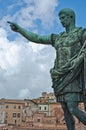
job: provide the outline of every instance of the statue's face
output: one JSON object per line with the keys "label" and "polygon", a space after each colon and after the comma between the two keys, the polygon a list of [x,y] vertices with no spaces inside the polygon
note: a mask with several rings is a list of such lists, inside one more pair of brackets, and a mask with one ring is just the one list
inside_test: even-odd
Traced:
{"label": "statue's face", "polygon": [[65,14],[61,14],[59,17],[60,20],[62,25],[64,26],[62,27],[69,27],[71,23],[71,17],[70,16]]}

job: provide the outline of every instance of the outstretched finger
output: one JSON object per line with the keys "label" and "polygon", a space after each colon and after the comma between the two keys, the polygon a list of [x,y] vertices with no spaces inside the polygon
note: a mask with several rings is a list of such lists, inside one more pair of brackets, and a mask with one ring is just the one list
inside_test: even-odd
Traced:
{"label": "outstretched finger", "polygon": [[6,22],[10,24],[10,25],[14,25],[14,23],[9,21]]}
{"label": "outstretched finger", "polygon": [[12,23],[9,21],[7,21],[7,23]]}

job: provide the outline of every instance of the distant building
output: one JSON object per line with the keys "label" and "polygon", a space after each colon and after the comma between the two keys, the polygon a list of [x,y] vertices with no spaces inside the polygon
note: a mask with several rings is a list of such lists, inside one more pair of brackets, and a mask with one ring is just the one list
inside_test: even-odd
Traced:
{"label": "distant building", "polygon": [[13,125],[17,126],[22,124],[23,121],[26,121],[24,120],[28,117],[26,116],[31,116],[31,112],[32,113],[37,110],[37,103],[36,103],[31,100],[19,100],[15,99],[17,100],[11,99],[1,99],[0,102],[0,117],[1,121],[0,123],[2,123],[2,122],[8,125]]}
{"label": "distant building", "polygon": [[0,124],[4,124],[4,110],[3,112],[4,106],[3,104],[0,100]]}
{"label": "distant building", "polygon": [[[66,125],[65,126],[64,114],[61,107],[60,103],[57,103],[54,94],[55,93],[51,93],[43,92],[41,96],[41,97],[32,100],[28,99],[21,100],[13,99],[6,99],[2,98],[0,101],[0,126],[4,126],[2,125],[5,124],[8,126],[16,126],[18,130],[19,125],[22,129],[22,127],[27,128],[33,128],[31,127],[38,128],[46,128],[54,130],[58,129],[59,130],[67,130]],[[84,126],[76,119],[76,129],[79,130],[85,130],[86,127]],[[84,109],[84,106],[82,102],[79,106],[82,109]]]}
{"label": "distant building", "polygon": [[[60,103],[57,103],[56,101],[56,97],[55,99],[54,93],[51,93],[43,92],[41,97],[37,98],[38,99],[33,99],[34,102],[38,103],[38,112],[40,113],[44,113],[44,118],[47,118],[48,120],[48,117],[51,121],[51,118],[53,122],[53,118],[55,123],[56,121],[56,124],[65,124],[64,116],[63,113]],[[40,115],[41,117],[41,114]]]}
{"label": "distant building", "polygon": [[4,123],[10,125],[20,125],[22,121],[22,110],[23,112],[24,101],[23,100],[19,100],[5,99],[1,99],[1,101],[3,105],[3,111]]}
{"label": "distant building", "polygon": [[56,102],[56,99],[54,93],[50,92],[52,93],[42,92],[42,97],[40,98],[47,99],[50,101],[48,102]]}
{"label": "distant building", "polygon": [[30,118],[31,119],[33,117],[34,113],[38,111],[38,104],[32,100],[25,99],[25,101],[24,99],[25,105],[23,107],[22,120],[24,122],[28,122]]}

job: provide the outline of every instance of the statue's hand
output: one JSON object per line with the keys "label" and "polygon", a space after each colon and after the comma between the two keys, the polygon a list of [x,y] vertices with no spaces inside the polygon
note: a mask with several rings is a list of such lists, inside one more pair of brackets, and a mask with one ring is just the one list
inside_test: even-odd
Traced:
{"label": "statue's hand", "polygon": [[19,28],[19,25],[16,24],[12,22],[8,21],[6,22],[9,23],[12,30],[16,32],[18,32]]}
{"label": "statue's hand", "polygon": [[78,66],[80,62],[78,58],[77,58],[72,61],[71,62],[71,68],[70,66],[69,70],[75,70]]}
{"label": "statue's hand", "polygon": [[64,72],[68,72],[69,70],[73,70],[77,67],[79,62],[78,58],[77,58],[73,60],[68,62],[63,66],[62,67],[62,71]]}

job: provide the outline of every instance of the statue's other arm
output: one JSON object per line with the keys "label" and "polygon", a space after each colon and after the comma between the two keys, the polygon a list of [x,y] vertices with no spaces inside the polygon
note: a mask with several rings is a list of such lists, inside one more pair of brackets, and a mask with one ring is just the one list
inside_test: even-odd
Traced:
{"label": "statue's other arm", "polygon": [[30,41],[43,44],[52,44],[51,35],[46,36],[48,35],[44,36],[42,36],[29,31],[28,31],[16,24],[8,21],[8,22],[10,25],[12,30],[19,33],[23,36]]}
{"label": "statue's other arm", "polygon": [[84,58],[86,51],[86,29],[83,29],[81,35],[80,42],[81,40],[82,47],[79,53],[75,59],[71,61],[72,68],[71,66],[70,69],[77,67],[84,59]]}

